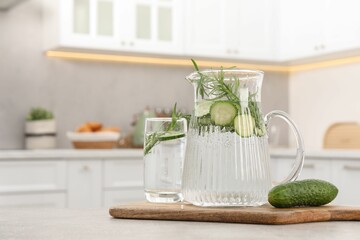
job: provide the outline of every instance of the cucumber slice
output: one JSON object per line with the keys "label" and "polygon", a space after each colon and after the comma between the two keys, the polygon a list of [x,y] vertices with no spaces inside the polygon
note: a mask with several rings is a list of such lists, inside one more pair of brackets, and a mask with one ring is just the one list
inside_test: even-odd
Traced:
{"label": "cucumber slice", "polygon": [[237,108],[231,102],[227,101],[219,101],[212,104],[210,110],[211,121],[215,123],[215,125],[224,126],[228,126],[233,124],[234,119],[237,114]]}
{"label": "cucumber slice", "polygon": [[200,101],[202,102],[198,102],[195,106],[195,116],[197,117],[201,117],[206,115],[210,113],[210,108],[213,103],[212,101]]}
{"label": "cucumber slice", "polygon": [[172,140],[180,138],[185,137],[185,133],[177,132],[169,132],[164,134],[160,136],[159,137],[159,141],[165,141]]}
{"label": "cucumber slice", "polygon": [[255,121],[253,117],[251,115],[247,114],[242,114],[244,115],[239,115],[235,117],[234,121],[234,125],[236,133],[242,137],[250,137],[254,132],[255,125]]}

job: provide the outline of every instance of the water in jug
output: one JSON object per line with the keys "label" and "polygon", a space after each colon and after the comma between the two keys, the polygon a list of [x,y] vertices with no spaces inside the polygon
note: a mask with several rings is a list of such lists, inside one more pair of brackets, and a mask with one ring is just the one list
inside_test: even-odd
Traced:
{"label": "water in jug", "polygon": [[194,111],[191,117],[187,138],[187,148],[184,165],[182,184],[182,194],[186,201],[198,206],[259,206],[267,202],[267,194],[273,185],[270,172],[270,158],[268,144],[267,126],[270,120],[275,117],[279,117],[287,122],[294,133],[297,145],[297,152],[293,168],[287,177],[281,183],[293,181],[297,178],[301,171],[304,160],[303,140],[296,126],[286,113],[279,111],[272,111],[263,117],[261,109],[261,88],[264,75],[262,71],[230,69],[196,71],[185,78],[193,84],[195,95],[195,104]]}

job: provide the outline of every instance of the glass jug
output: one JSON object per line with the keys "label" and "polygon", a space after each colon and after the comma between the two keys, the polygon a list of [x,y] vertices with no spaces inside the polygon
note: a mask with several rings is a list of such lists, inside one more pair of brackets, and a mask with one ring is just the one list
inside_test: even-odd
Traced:
{"label": "glass jug", "polygon": [[282,183],[293,181],[299,176],[304,162],[303,140],[296,126],[286,113],[279,111],[272,111],[263,117],[261,110],[261,87],[264,73],[260,71],[230,69],[226,70],[216,70],[196,71],[185,78],[194,85],[195,95],[195,107],[190,122],[187,138],[187,147],[183,171],[182,192],[185,200],[197,206],[259,206],[267,202],[267,195],[272,186],[272,180],[270,174],[270,159],[268,147],[267,125],[272,118],[279,117],[288,123],[296,137],[297,147],[297,154],[292,171]]}

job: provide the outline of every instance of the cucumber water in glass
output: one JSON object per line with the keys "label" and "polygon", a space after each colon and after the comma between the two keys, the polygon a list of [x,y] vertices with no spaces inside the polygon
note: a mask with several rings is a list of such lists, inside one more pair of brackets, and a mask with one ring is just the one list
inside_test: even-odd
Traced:
{"label": "cucumber water in glass", "polygon": [[287,122],[295,134],[297,142],[297,153],[294,166],[290,174],[283,182],[294,181],[300,173],[304,159],[303,141],[296,126],[286,113],[279,111],[270,112],[264,117],[261,110],[261,87],[264,73],[260,71],[231,69],[224,69],[200,71],[194,61],[196,71],[185,78],[193,85],[195,94],[195,102],[194,111],[191,117],[187,139],[187,147],[184,165],[182,188],[182,193],[186,201],[199,206],[259,206],[267,202],[267,195],[272,186],[272,180],[270,174],[270,159],[268,147],[267,124],[274,117],[279,117]]}
{"label": "cucumber water in glass", "polygon": [[144,183],[145,197],[149,202],[162,203],[169,203],[182,201],[181,186],[183,165],[185,154],[186,141],[185,137],[187,129],[187,124],[186,119],[182,118],[178,119],[174,118],[147,118],[145,121],[144,157]]}

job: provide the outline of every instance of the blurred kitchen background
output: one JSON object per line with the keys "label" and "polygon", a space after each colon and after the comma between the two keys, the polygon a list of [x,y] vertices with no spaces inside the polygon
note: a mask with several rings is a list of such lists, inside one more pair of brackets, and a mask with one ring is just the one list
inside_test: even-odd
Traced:
{"label": "blurred kitchen background", "polygon": [[[191,112],[193,107],[193,87],[183,79],[193,70],[189,58],[211,60],[204,68],[235,65],[240,67],[265,70],[262,104],[264,112],[279,109],[289,112],[300,127],[307,148],[321,148],[326,130],[332,123],[346,121],[358,121],[360,114],[360,108],[355,107],[358,96],[360,70],[359,52],[360,34],[360,18],[357,12],[359,3],[354,0],[337,1],[323,0],[314,1],[258,0],[225,1],[209,0],[184,1],[172,0],[66,0],[62,1],[18,0],[2,0],[0,15],[0,149],[24,149],[24,120],[30,108],[40,106],[53,111],[57,121],[57,148],[71,148],[66,132],[74,129],[86,121],[95,120],[108,125],[121,127],[123,133],[131,133],[134,115],[141,113],[146,107],[170,109],[175,101],[183,111]],[[100,56],[86,56],[79,60],[45,56],[50,49],[59,52],[106,54],[105,60],[92,61]],[[279,136],[276,144],[283,146],[288,144],[287,130],[279,127],[276,131]],[[154,61],[153,57],[161,64],[147,64]],[[137,56],[142,58],[134,60],[127,56]],[[122,56],[118,60],[112,56]]]}
{"label": "blurred kitchen background", "polygon": [[[56,149],[73,149],[66,132],[74,131],[88,121],[95,121],[119,129],[122,138],[134,134],[136,123],[150,111],[168,113],[175,101],[183,112],[190,113],[193,109],[193,87],[184,78],[193,71],[190,59],[195,58],[201,69],[236,66],[240,68],[264,70],[265,74],[262,91],[262,107],[264,113],[277,109],[288,112],[297,124],[303,136],[310,161],[308,168],[313,172],[320,163],[320,177],[332,180],[334,168],[323,161],[311,160],[311,150],[318,151],[324,148],[324,139],[327,134],[336,139],[329,141],[339,148],[360,148],[359,127],[356,122],[360,121],[359,95],[360,81],[360,2],[355,0],[222,0],[0,0],[0,150],[25,149],[25,123],[30,110],[35,107],[43,107],[54,114],[56,122]],[[276,122],[270,132],[271,145],[275,148],[294,147],[294,140],[285,125]],[[118,176],[114,173],[105,177],[99,188],[110,192],[99,202],[108,206],[124,196],[124,191],[129,197],[132,193],[117,189],[120,185],[111,185],[112,177]],[[88,166],[80,163],[74,166],[87,172],[89,167],[100,168],[91,156],[72,155],[68,151],[57,155],[31,155],[31,159],[49,158],[53,159],[76,158],[90,158]],[[142,151],[135,153],[126,152],[127,159],[138,158],[137,166],[141,166]],[[61,185],[58,190],[66,197],[77,189]],[[26,155],[7,155],[3,150],[3,159],[26,159]],[[291,158],[292,154],[276,152],[273,158]],[[103,165],[110,171],[116,171],[115,162]],[[135,197],[125,199],[139,199],[141,184],[137,185]],[[71,206],[72,199],[65,204],[61,199],[54,205]],[[335,133],[331,135],[326,131],[337,123]],[[343,183],[360,178],[356,173],[353,180],[345,178]],[[360,170],[357,162],[351,169]],[[7,172],[9,177],[20,171]],[[360,194],[352,203],[360,202]],[[130,170],[121,170],[131,177]],[[321,156],[314,153],[314,160]],[[340,136],[342,131],[350,135]],[[112,196],[118,191],[118,199]],[[64,166],[59,163],[54,169]],[[98,158],[105,159],[105,153]],[[329,160],[331,155],[324,155]]]}

